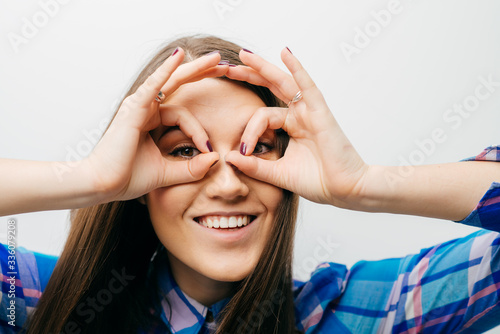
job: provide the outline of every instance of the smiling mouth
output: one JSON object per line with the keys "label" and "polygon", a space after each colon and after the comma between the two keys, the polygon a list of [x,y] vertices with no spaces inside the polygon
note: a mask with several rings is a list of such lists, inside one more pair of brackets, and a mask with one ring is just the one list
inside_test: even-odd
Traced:
{"label": "smiling mouth", "polygon": [[197,223],[204,226],[208,228],[221,229],[236,229],[241,228],[246,226],[255,220],[257,216],[249,215],[237,215],[235,216],[204,216],[193,218]]}

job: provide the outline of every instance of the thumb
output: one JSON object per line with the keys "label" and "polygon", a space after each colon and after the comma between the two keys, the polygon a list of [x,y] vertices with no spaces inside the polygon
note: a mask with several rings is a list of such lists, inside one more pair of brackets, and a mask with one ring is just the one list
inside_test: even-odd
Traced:
{"label": "thumb", "polygon": [[254,156],[245,156],[236,151],[229,151],[224,158],[225,161],[232,164],[248,176],[264,182],[269,183],[281,188],[284,186],[279,173],[279,161],[261,159]]}
{"label": "thumb", "polygon": [[193,182],[202,179],[213,164],[219,160],[219,154],[215,152],[203,153],[198,155],[192,159],[184,161],[177,161],[168,163],[169,168],[167,169],[166,176],[166,186],[183,183]]}

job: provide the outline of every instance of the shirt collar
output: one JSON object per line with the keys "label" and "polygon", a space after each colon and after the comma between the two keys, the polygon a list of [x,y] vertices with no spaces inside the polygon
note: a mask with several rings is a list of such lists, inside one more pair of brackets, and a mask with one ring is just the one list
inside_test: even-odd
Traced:
{"label": "shirt collar", "polygon": [[178,286],[170,272],[168,261],[159,261],[159,267],[157,271],[157,280],[160,291],[160,299],[161,303],[160,307],[162,320],[173,333],[192,334],[198,334],[202,328],[211,326],[205,322],[209,310],[215,319],[219,313],[229,302],[230,298],[223,299],[209,307],[207,307],[185,294]]}

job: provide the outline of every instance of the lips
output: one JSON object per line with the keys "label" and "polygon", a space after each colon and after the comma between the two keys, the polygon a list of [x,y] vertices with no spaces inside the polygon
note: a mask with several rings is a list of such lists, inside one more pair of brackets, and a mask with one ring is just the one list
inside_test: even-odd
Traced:
{"label": "lips", "polygon": [[252,222],[256,217],[252,215],[232,215],[228,216],[220,215],[207,215],[205,216],[196,217],[194,220],[198,223],[208,228],[221,229],[231,229],[240,228],[246,226]]}

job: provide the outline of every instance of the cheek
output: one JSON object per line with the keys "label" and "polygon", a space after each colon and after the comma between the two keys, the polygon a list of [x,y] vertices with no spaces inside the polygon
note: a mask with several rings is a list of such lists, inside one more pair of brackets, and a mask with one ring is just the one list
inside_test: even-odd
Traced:
{"label": "cheek", "polygon": [[166,188],[160,188],[148,193],[146,201],[153,227],[159,239],[165,244],[167,238],[177,237],[182,231],[183,223],[182,219],[184,213],[189,206],[196,194],[196,189],[190,189],[191,187],[184,185],[179,185]]}
{"label": "cheek", "polygon": [[258,184],[255,185],[252,190],[253,190],[256,197],[258,197],[259,201],[266,209],[266,216],[262,226],[261,227],[260,236],[258,240],[254,245],[257,250],[259,254],[268,246],[271,235],[273,231],[276,219],[277,211],[279,205],[283,197],[283,190],[274,186],[258,181]]}
{"label": "cheek", "polygon": [[269,184],[261,184],[257,192],[261,202],[265,205],[269,214],[275,217],[277,208],[283,196],[283,190]]}

